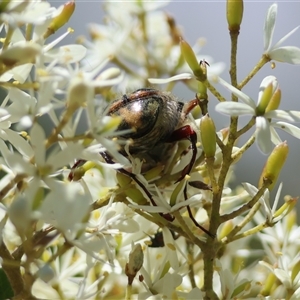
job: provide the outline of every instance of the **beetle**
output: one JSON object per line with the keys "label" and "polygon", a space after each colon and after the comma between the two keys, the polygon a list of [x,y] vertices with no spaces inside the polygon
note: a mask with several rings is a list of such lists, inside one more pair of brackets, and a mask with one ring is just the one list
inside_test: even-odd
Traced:
{"label": "beetle", "polygon": [[[196,142],[197,144],[197,137],[196,133],[189,124],[184,125],[188,115],[192,109],[198,105],[197,99],[192,100],[187,103],[179,102],[171,93],[165,92],[150,88],[143,88],[137,90],[130,94],[123,95],[121,99],[117,99],[110,104],[107,111],[107,115],[121,117],[121,122],[116,130],[131,130],[130,132],[117,137],[124,140],[132,139],[129,145],[129,151],[131,155],[139,157],[151,163],[153,161],[159,161],[165,158],[170,147],[166,146],[180,140],[187,139],[191,142],[192,153],[192,157],[189,163],[184,169],[177,182],[181,181],[191,170],[195,162],[197,151]],[[126,155],[123,148],[120,153]]]}
{"label": "beetle", "polygon": [[[129,94],[124,94],[121,98],[116,100],[109,104],[105,111],[107,116],[117,116],[121,117],[121,121],[115,131],[124,131],[125,133],[117,136],[116,138],[125,141],[130,140],[129,147],[130,156],[142,158],[147,163],[154,164],[166,158],[169,150],[174,143],[185,139],[189,140],[191,144],[192,155],[189,163],[185,166],[176,182],[181,181],[186,175],[190,173],[194,165],[197,154],[197,134],[187,121],[187,116],[198,104],[198,99],[194,99],[186,103],[178,101],[175,96],[170,93],[151,88],[141,88]],[[152,205],[157,206],[151,194],[142,182],[138,179],[136,175],[123,168],[119,168],[117,171],[126,175],[136,182],[143,190],[149,199]],[[115,164],[113,158],[109,153],[109,148],[105,152],[100,153],[106,162],[110,164]],[[188,212],[190,217],[196,226],[206,233],[211,236],[210,232],[197,223],[192,214],[191,209],[187,206]],[[68,179],[73,180],[72,171],[84,160],[79,160],[72,168]],[[161,216],[170,221],[174,221],[174,217],[169,214],[160,213]],[[128,156],[122,143],[119,152],[125,156]],[[185,188],[185,197],[187,200],[187,194]],[[203,189],[210,189],[204,186]]]}

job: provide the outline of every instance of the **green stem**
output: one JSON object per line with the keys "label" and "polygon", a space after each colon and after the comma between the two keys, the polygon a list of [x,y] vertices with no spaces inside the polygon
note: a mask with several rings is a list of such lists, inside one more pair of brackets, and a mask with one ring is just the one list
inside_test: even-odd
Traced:
{"label": "green stem", "polygon": [[253,144],[254,143],[256,138],[255,138],[254,134],[253,136],[251,136],[247,142],[240,148],[238,152],[235,152],[232,156],[233,161],[235,161],[241,157]]}
{"label": "green stem", "polygon": [[238,131],[237,130],[236,137],[236,138],[240,137],[242,135],[252,128],[255,124],[256,117],[254,115],[249,122],[242,128]]}
{"label": "green stem", "polygon": [[221,102],[225,102],[226,100],[216,89],[214,86],[213,87],[207,79],[205,82],[204,82],[206,86],[213,95]]}
{"label": "green stem", "polygon": [[270,61],[270,59],[267,55],[263,55],[259,61],[249,74],[244,79],[237,87],[240,89],[242,89],[258,72],[266,63]]}
{"label": "green stem", "polygon": [[[236,62],[237,52],[237,46],[239,31],[230,31],[231,45],[231,58],[230,62],[231,62],[230,66],[230,70],[229,72],[231,79],[231,84],[235,87],[237,87],[237,66]],[[232,100],[237,101],[237,99],[234,99]]]}
{"label": "green stem", "polygon": [[11,39],[15,29],[11,26],[9,26],[7,32],[4,43],[3,44],[2,52],[7,49],[11,41]]}
{"label": "green stem", "polygon": [[255,227],[248,230],[233,237],[230,241],[234,241],[248,236],[253,235],[261,231],[265,228],[270,227],[270,225],[266,222],[261,224],[260,224],[256,226]]}

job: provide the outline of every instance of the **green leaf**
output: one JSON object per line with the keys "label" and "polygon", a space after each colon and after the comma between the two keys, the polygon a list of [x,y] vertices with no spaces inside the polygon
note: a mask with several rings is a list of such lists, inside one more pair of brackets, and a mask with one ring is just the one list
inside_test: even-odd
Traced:
{"label": "green leaf", "polygon": [[6,275],[6,274],[2,268],[0,268],[0,300],[3,300],[12,298],[14,295],[12,288],[8,279]]}

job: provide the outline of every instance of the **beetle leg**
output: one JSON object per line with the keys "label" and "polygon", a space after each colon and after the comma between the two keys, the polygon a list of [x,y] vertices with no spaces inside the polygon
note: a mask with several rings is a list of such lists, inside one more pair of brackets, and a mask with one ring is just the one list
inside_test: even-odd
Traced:
{"label": "beetle leg", "polygon": [[[117,171],[129,177],[139,185],[145,193],[153,206],[157,206],[151,194],[141,181],[139,180],[135,174],[128,171],[123,168],[118,168]],[[113,164],[115,163],[107,152],[100,152],[101,155],[108,164]],[[168,214],[160,213],[159,213],[163,218],[171,222],[175,219],[171,214],[167,213]]]}
{"label": "beetle leg", "polygon": [[190,173],[195,162],[197,154],[197,149],[196,145],[197,141],[197,137],[196,133],[189,124],[184,126],[174,131],[171,135],[167,141],[168,142],[172,142],[179,141],[184,139],[188,139],[191,143],[192,153],[192,157],[189,164],[184,168],[180,177],[176,182],[176,183],[182,180],[185,176],[186,175]]}

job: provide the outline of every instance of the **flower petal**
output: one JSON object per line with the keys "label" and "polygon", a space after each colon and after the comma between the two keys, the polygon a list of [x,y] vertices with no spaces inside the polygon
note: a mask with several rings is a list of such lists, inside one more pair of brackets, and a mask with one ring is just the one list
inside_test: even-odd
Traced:
{"label": "flower petal", "polygon": [[226,82],[226,81],[219,77],[218,80],[219,83],[229,90],[234,94],[246,104],[247,104],[251,107],[255,109],[256,105],[256,104],[252,98],[251,98],[247,95],[241,91],[234,87],[230,84]]}
{"label": "flower petal", "polygon": [[46,149],[44,143],[45,139],[46,139],[44,130],[43,129],[39,124],[35,123],[32,128],[30,133],[31,141],[32,146],[35,152],[35,160],[36,164],[41,166],[44,165],[46,156]]}
{"label": "flower petal", "polygon": [[297,127],[297,126],[284,122],[279,122],[281,121],[272,123],[272,126],[275,127],[279,128],[290,134],[295,137],[299,139],[300,139],[300,128]]}
{"label": "flower petal", "polygon": [[257,194],[258,190],[255,186],[254,186],[249,183],[246,182],[242,183],[242,184],[247,193],[252,197],[253,197]]}
{"label": "flower petal", "polygon": [[273,110],[268,112],[264,115],[266,119],[267,118],[274,118],[279,119],[284,121],[295,122],[300,122],[300,111],[284,110]]}
{"label": "flower petal", "polygon": [[271,137],[270,126],[269,122],[266,118],[262,117],[257,117],[256,120],[256,129],[257,127],[256,135],[257,143],[259,148],[262,152],[266,154],[271,152],[273,148],[273,145],[271,141]]}
{"label": "flower petal", "polygon": [[283,47],[280,47],[270,51],[269,55],[271,58],[272,59],[276,61],[289,63],[292,64],[300,64],[300,48],[293,46],[287,46]]}
{"label": "flower petal", "polygon": [[282,141],[278,134],[274,128],[273,124],[272,123],[270,127],[271,135],[271,140],[273,143],[273,144],[277,145],[282,142]]}
{"label": "flower petal", "polygon": [[273,49],[277,48],[289,37],[296,31],[298,30],[300,26],[298,26],[296,27],[287,34],[282,38],[272,47]]}
{"label": "flower petal", "polygon": [[277,13],[277,4],[273,3],[268,10],[267,15],[265,20],[264,29],[264,52],[268,52],[271,46],[273,36],[275,25]]}
{"label": "flower petal", "polygon": [[244,103],[234,102],[220,102],[222,103],[218,103],[215,108],[216,110],[217,111],[224,114],[232,116],[249,115],[255,115],[255,109]]}
{"label": "flower petal", "polygon": [[192,74],[188,73],[183,73],[167,78],[149,78],[148,81],[153,84],[161,84],[168,83],[173,81],[182,80],[186,80],[190,79],[194,77]]}

